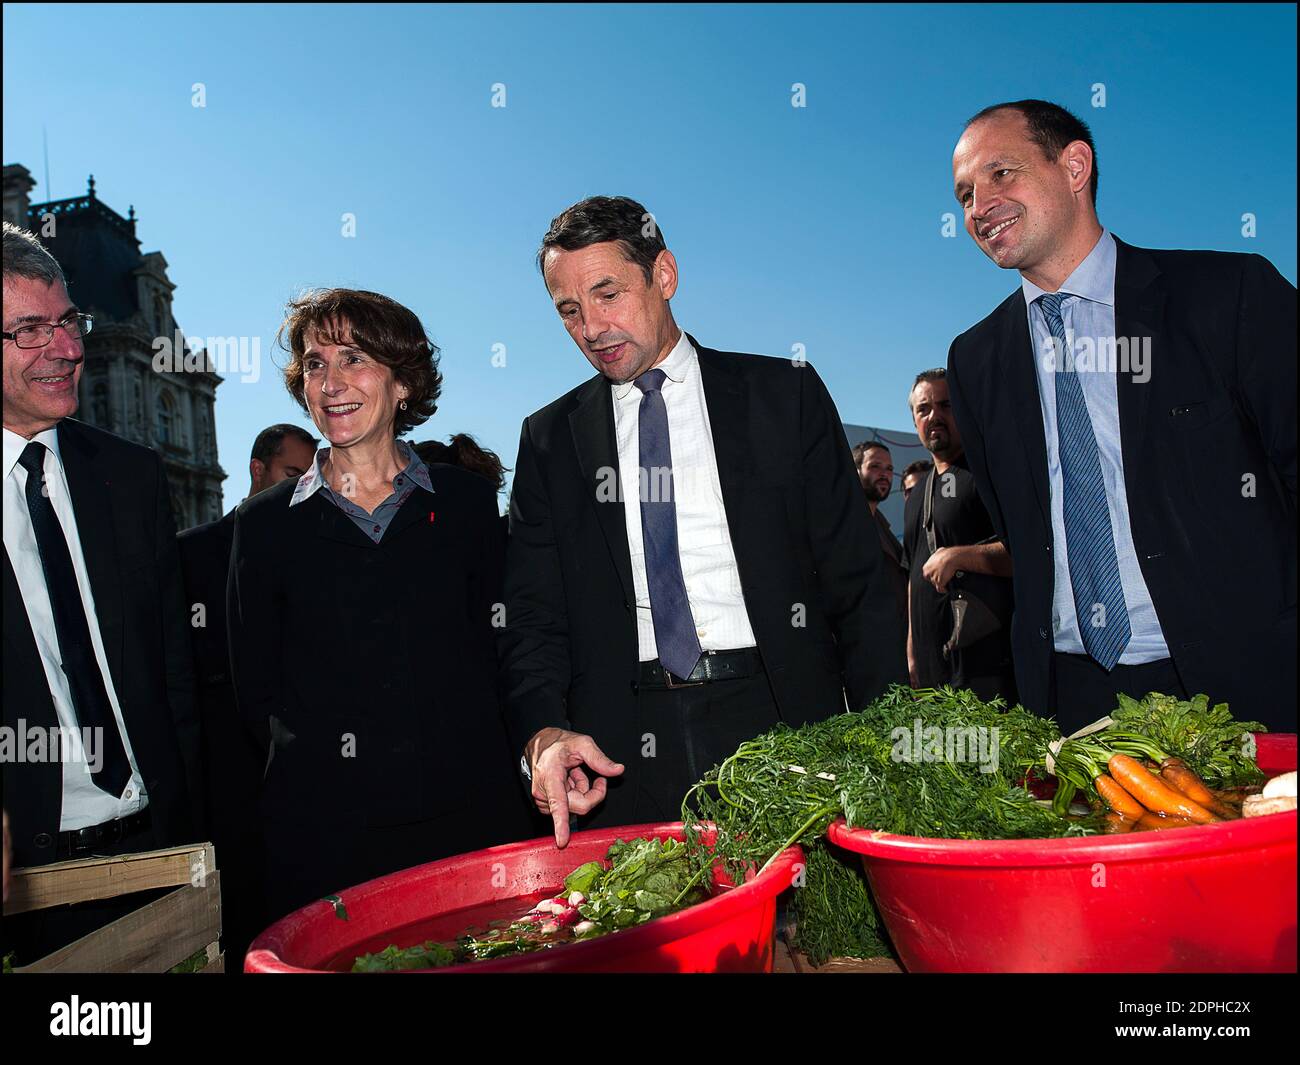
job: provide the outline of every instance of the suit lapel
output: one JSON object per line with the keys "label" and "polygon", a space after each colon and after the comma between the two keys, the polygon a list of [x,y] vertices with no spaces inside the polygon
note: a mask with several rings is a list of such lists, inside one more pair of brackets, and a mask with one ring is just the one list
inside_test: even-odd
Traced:
{"label": "suit lapel", "polygon": [[[615,502],[623,497],[615,490],[619,483],[619,467],[614,427],[611,387],[603,377],[596,377],[580,390],[578,406],[569,414],[569,423],[580,469],[623,589],[626,602],[635,602],[624,506]],[[624,491],[639,492],[639,485],[624,486]],[[558,536],[564,530],[556,530]]]}
{"label": "suit lapel", "polygon": [[[1163,320],[1165,291],[1157,281],[1160,272],[1150,257],[1116,239],[1115,316],[1116,349],[1123,352],[1125,343],[1131,358],[1136,344],[1140,351],[1146,337],[1150,339],[1150,348],[1143,350],[1153,361]],[[1122,363],[1117,367],[1116,382],[1122,452],[1131,456],[1142,439],[1151,391],[1150,382],[1135,382],[1133,370]],[[1157,372],[1151,365],[1145,365],[1147,373]]]}
{"label": "suit lapel", "polygon": [[1015,417],[1031,474],[1031,481],[1046,526],[1051,529],[1051,518],[1047,463],[1047,453],[1040,397],[1035,367],[1035,358],[1023,290],[1018,290],[1008,304],[1002,320],[1003,337],[998,349],[1007,394],[1011,397]]}
{"label": "suit lapel", "polygon": [[750,551],[749,532],[764,527],[760,520],[750,520],[746,509],[750,501],[751,485],[756,474],[750,437],[750,415],[747,384],[742,376],[732,372],[713,349],[702,348],[688,333],[688,338],[697,351],[728,530],[743,583],[761,571],[763,559]]}
{"label": "suit lapel", "polygon": [[123,595],[115,528],[111,481],[106,470],[101,469],[93,442],[83,434],[75,421],[66,418],[57,428],[62,463],[70,494],[102,639],[111,675],[120,693],[123,673]]}

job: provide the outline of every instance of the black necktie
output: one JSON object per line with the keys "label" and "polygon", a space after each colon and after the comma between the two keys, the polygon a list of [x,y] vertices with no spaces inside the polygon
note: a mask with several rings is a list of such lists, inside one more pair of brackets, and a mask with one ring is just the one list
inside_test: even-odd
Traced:
{"label": "black necktie", "polygon": [[34,441],[27,444],[18,462],[27,472],[25,495],[40,556],[55,624],[60,655],[80,727],[96,729],[100,754],[98,771],[91,775],[96,786],[119,800],[131,776],[129,762],[94,651],[84,607],[65,534],[50,501],[44,479],[45,445]]}

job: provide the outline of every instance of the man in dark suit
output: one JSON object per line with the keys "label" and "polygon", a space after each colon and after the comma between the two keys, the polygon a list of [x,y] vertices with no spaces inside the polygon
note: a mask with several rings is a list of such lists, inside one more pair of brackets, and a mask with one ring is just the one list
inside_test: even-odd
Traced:
{"label": "man in dark suit", "polygon": [[[3,234],[4,334],[4,726],[14,736],[47,735],[45,755],[18,757],[4,767],[4,801],[14,862],[22,867],[81,857],[139,851],[195,841],[191,787],[197,770],[199,737],[181,576],[167,478],[157,453],[73,420],[84,356],[82,339],[92,322],[71,303],[60,266],[31,234],[5,223]],[[27,963],[139,903],[112,900],[5,919],[5,938]]]}
{"label": "man in dark suit", "polygon": [[1026,707],[1055,716],[1066,733],[1111,711],[1117,693],[1204,694],[1229,704],[1235,716],[1294,731],[1296,678],[1296,292],[1267,260],[1255,255],[1141,249],[1116,240],[1097,220],[1097,157],[1087,126],[1054,103],[1025,101],[988,108],[970,121],[953,154],[955,192],[973,240],[996,264],[1020,272],[1022,285],[988,317],[952,342],[948,371],[951,400],[978,488],[1013,561],[1015,602],[1012,638],[1019,692]]}
{"label": "man in dark suit", "polygon": [[570,815],[597,812],[588,825],[676,819],[688,787],[741,742],[781,722],[797,725],[863,706],[904,675],[902,634],[878,544],[835,407],[813,368],[798,362],[716,351],[681,332],[668,305],[677,288],[677,265],[650,213],[629,199],[597,197],[575,205],[553,220],[538,261],[559,317],[598,375],[525,420],[513,486],[502,649],[508,727],[537,807],[551,816],[558,846],[568,843]]}
{"label": "man in dark suit", "polygon": [[[243,972],[237,962],[257,932],[262,908],[256,901],[260,886],[257,796],[268,754],[239,717],[231,675],[226,620],[227,577],[234,534],[236,507],[221,519],[180,532],[177,538],[191,622],[191,632],[201,723],[205,813],[222,878],[223,908],[223,948],[233,961],[223,971],[234,974]],[[252,496],[286,479],[298,478],[311,467],[318,440],[298,425],[278,424],[260,431],[254,442],[249,464]]]}

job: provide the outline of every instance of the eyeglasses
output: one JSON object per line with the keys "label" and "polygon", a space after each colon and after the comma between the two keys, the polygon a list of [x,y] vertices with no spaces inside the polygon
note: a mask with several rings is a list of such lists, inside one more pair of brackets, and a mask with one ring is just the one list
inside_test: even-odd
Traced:
{"label": "eyeglasses", "polygon": [[91,332],[93,325],[93,317],[87,314],[79,313],[55,324],[43,323],[22,326],[14,331],[1,333],[4,339],[13,341],[18,348],[25,349],[43,348],[51,342],[55,328],[65,328],[71,337],[79,339]]}

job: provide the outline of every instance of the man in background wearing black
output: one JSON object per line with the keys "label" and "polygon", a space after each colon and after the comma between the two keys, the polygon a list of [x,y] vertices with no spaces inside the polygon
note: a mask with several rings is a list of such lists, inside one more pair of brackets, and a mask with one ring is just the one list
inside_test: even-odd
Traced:
{"label": "man in background wearing black", "polygon": [[879,506],[891,494],[894,472],[891,453],[883,443],[871,441],[857,444],[853,450],[854,461],[886,562],[885,566],[894,593],[901,625],[905,628],[907,624],[908,574],[902,562],[902,547]]}
{"label": "man in background wearing black", "polygon": [[[232,508],[222,519],[180,532],[177,538],[186,591],[203,737],[202,748],[207,820],[222,878],[223,908],[223,948],[231,958],[224,972],[242,973],[240,959],[259,930],[257,896],[260,887],[257,796],[267,756],[239,717],[231,678],[226,619],[226,589],[236,509]],[[255,438],[249,463],[250,497],[284,480],[297,478],[311,468],[318,440],[302,428],[288,423],[267,427]]]}
{"label": "man in background wearing black", "polygon": [[909,499],[916,486],[926,478],[933,467],[933,463],[923,459],[910,463],[904,470],[902,476],[902,489],[905,502]]}
{"label": "man in background wearing black", "polygon": [[[910,577],[910,618],[907,649],[910,681],[914,687],[950,686],[971,689],[984,700],[999,695],[1012,704],[1016,697],[1008,628],[1010,620],[1010,560],[983,506],[965,460],[961,438],[952,415],[943,368],[919,373],[908,401],[919,438],[934,457],[934,470],[920,483],[906,504],[904,554]],[[954,600],[958,594],[976,596],[975,611],[967,604],[960,647],[954,645]],[[986,609],[997,623],[990,632],[975,640],[976,626],[987,620]],[[985,575],[971,582],[966,574]]]}

